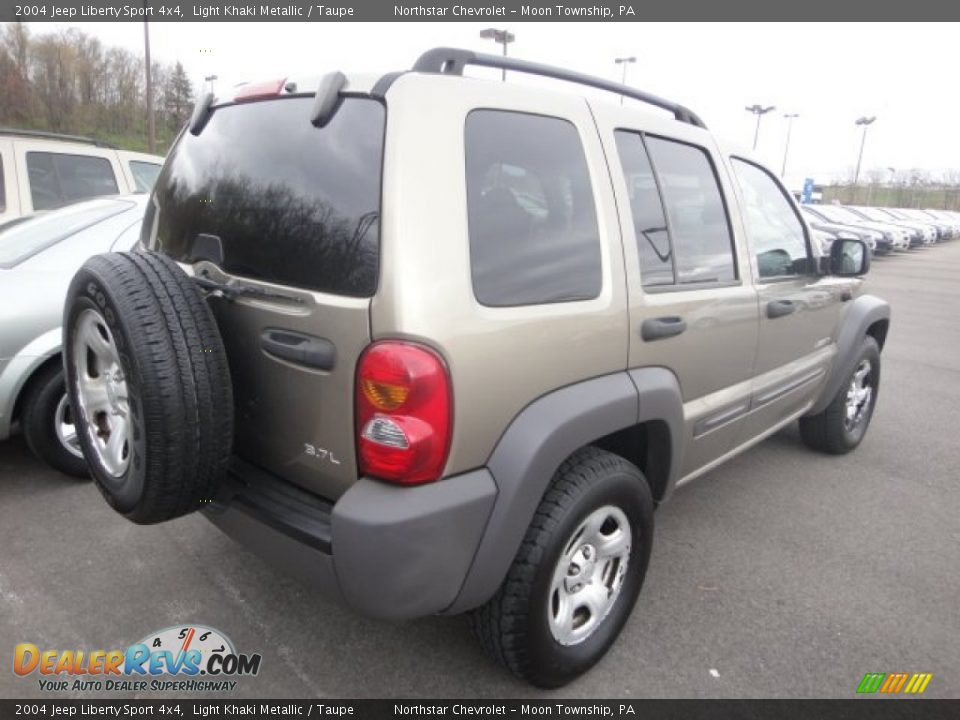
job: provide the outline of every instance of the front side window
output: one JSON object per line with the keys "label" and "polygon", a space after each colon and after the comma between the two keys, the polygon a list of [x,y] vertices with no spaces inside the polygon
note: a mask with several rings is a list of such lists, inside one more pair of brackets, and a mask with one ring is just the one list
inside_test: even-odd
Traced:
{"label": "front side window", "polygon": [[620,160],[625,176],[641,269],[642,283],[645,287],[673,284],[675,279],[671,244],[666,219],[656,181],[642,137],[638,132],[616,131],[615,137]]}
{"label": "front side window", "polygon": [[92,156],[30,151],[25,154],[30,185],[33,210],[40,210],[57,208],[83,199],[119,193],[112,165],[108,159]]}
{"label": "front side window", "polygon": [[693,145],[647,135],[646,141],[655,171],[659,179],[669,223],[675,257],[677,283],[682,284],[730,282],[737,279],[732,239],[723,198],[712,163],[705,151]]}
{"label": "front side window", "polygon": [[599,295],[602,284],[600,240],[595,206],[585,156],[577,130],[570,122],[556,118],[507,111],[475,110],[468,115],[465,131],[469,237],[473,288],[477,301],[488,306],[517,306],[592,299]]}
{"label": "front side window", "polygon": [[809,268],[805,229],[782,188],[766,171],[751,163],[734,158],[732,164],[744,201],[744,222],[757,259],[758,273],[761,278],[794,276],[808,272]]}

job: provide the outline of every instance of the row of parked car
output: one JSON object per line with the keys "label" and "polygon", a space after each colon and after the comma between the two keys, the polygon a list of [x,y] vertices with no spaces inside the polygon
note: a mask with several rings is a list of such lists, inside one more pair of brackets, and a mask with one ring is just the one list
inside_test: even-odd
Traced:
{"label": "row of parked car", "polygon": [[859,239],[865,241],[875,254],[889,254],[960,237],[960,212],[943,210],[849,206],[834,204],[805,204],[800,207],[821,246],[821,252],[828,253],[830,244],[837,239]]}

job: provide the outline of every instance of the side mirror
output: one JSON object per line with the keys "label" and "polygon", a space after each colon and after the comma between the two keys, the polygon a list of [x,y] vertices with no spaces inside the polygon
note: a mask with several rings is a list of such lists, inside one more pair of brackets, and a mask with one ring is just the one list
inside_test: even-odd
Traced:
{"label": "side mirror", "polygon": [[830,272],[834,275],[846,277],[861,276],[868,272],[870,265],[870,252],[865,241],[853,239],[839,239],[834,241],[830,249]]}

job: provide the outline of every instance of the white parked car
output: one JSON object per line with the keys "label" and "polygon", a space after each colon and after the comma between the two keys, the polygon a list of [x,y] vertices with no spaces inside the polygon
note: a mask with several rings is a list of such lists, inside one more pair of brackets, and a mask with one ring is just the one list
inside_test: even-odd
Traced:
{"label": "white parked car", "polygon": [[92,139],[37,131],[0,129],[0,226],[12,219],[39,211],[59,208],[74,202],[100,196],[150,192],[163,164],[163,157],[115,149]]}
{"label": "white parked car", "polygon": [[0,227],[0,440],[6,440],[17,420],[32,451],[58,470],[72,475],[86,476],[86,464],[79,449],[65,392],[61,356],[62,309],[68,286],[74,274],[87,258],[98,253],[129,250],[137,243],[147,198],[145,194],[87,200],[61,209],[11,221]]}

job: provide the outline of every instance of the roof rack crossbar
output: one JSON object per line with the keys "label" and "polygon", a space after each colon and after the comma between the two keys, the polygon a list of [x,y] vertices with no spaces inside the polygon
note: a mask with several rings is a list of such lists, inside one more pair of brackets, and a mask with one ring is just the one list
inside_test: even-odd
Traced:
{"label": "roof rack crossbar", "polygon": [[696,113],[682,105],[623,84],[553,66],[506,57],[486,54],[461,49],[440,47],[429,50],[420,56],[412,70],[416,72],[456,75],[462,75],[465,67],[470,65],[514,71],[566,81],[604,90],[637,100],[671,112],[678,121],[706,129],[706,126]]}
{"label": "roof rack crossbar", "polygon": [[0,128],[0,135],[5,135],[37,138],[52,139],[92,145],[105,148],[116,149],[116,146],[90,137],[66,134],[49,131],[28,129],[6,128]]}

